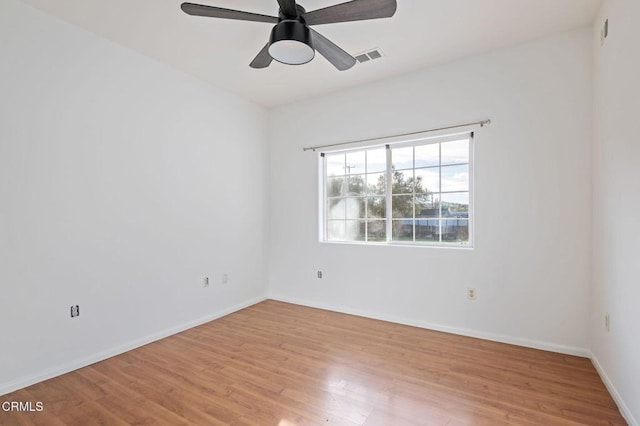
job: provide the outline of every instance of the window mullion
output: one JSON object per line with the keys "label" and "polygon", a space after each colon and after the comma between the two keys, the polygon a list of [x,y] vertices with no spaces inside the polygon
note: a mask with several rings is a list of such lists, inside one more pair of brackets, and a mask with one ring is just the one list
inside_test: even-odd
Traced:
{"label": "window mullion", "polygon": [[413,159],[412,164],[412,176],[413,180],[412,195],[412,240],[414,243],[416,240],[416,169],[415,171],[416,164],[415,153],[416,149],[413,145],[412,151],[412,155]]}
{"label": "window mullion", "polygon": [[442,240],[442,142],[439,145],[439,160],[438,164],[439,182],[439,190],[438,223],[438,240],[441,244]]}
{"label": "window mullion", "polygon": [[322,197],[324,205],[324,214],[322,220],[324,226],[322,232],[323,240],[327,241],[328,237],[328,228],[329,224],[328,220],[329,214],[328,209],[329,204],[327,194],[327,159],[324,153],[321,153],[322,165],[323,172],[322,173]]}
{"label": "window mullion", "polygon": [[392,241],[392,174],[392,153],[389,145],[386,145],[386,172],[385,205],[386,227],[386,240],[388,243]]}
{"label": "window mullion", "polygon": [[348,170],[347,156],[348,155],[344,154],[344,171],[342,196],[343,198],[343,218],[344,216],[343,223],[345,233],[343,238],[346,242],[347,238],[347,224],[348,226],[347,213],[348,195],[349,185],[347,169]]}
{"label": "window mullion", "polygon": [[364,218],[364,233],[365,233],[364,237],[364,241],[368,243],[368,226],[369,222],[368,201],[369,194],[368,187],[368,151],[365,151],[365,166],[364,183],[363,181],[364,189],[364,207],[365,211]]}
{"label": "window mullion", "polygon": [[469,244],[474,244],[473,238],[474,232],[475,215],[474,214],[474,201],[473,197],[474,191],[474,159],[474,145],[475,133],[472,131],[469,137],[468,166],[469,167],[468,172],[469,176],[468,181],[468,194],[469,200],[467,218],[468,235],[467,239]]}

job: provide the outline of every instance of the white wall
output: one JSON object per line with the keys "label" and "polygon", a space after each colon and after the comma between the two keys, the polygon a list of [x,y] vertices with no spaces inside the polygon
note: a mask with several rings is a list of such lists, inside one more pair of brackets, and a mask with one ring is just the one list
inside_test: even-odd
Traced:
{"label": "white wall", "polygon": [[[638,243],[640,239],[640,135],[637,123],[640,112],[640,50],[638,46],[640,31],[637,19],[640,15],[640,3],[636,0],[609,0],[604,3],[596,21],[594,33],[594,135],[593,158],[594,179],[593,213],[593,301],[591,311],[591,345],[594,356],[620,407],[630,424],[637,424],[640,419],[640,370],[637,365],[640,358],[640,262],[638,258]],[[609,36],[604,45],[600,46],[599,27],[609,18]],[[604,331],[604,313],[609,313],[611,318],[610,332]]]}
{"label": "white wall", "polygon": [[[267,113],[258,107],[91,34],[54,19],[13,0],[1,0],[0,5],[0,215],[0,394],[259,300],[266,295],[267,163]],[[69,306],[79,304],[81,316],[71,320]],[[214,282],[206,289],[200,285],[200,279],[208,274]],[[220,285],[222,273],[229,273],[229,285]]]}
{"label": "white wall", "polygon": [[[555,36],[524,45],[276,109],[270,122],[271,172],[270,297],[570,353],[588,354],[590,230],[591,45],[591,33],[586,29]],[[473,250],[328,244],[317,242],[317,154],[302,151],[302,147],[420,130],[485,118],[494,120],[490,126],[477,132],[475,163],[476,246]],[[477,287],[477,301],[466,300],[466,287]],[[316,278],[317,269],[325,272],[322,281]]]}

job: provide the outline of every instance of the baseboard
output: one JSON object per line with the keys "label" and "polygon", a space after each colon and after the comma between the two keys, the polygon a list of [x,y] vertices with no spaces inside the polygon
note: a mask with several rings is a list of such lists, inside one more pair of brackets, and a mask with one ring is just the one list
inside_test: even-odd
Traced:
{"label": "baseboard", "polygon": [[528,339],[511,336],[455,327],[432,323],[412,320],[406,318],[396,317],[391,315],[343,307],[322,304],[305,300],[275,295],[270,295],[269,299],[337,312],[370,318],[442,332],[477,338],[531,348],[565,354],[578,356],[586,358],[590,358],[591,352],[587,349]]}
{"label": "baseboard", "polygon": [[38,373],[31,376],[19,379],[9,383],[0,384],[0,396],[7,394],[26,387],[70,372],[87,366],[148,344],[219,318],[266,300],[266,297],[258,297],[216,312],[201,318],[179,325],[108,350],[96,353],[88,357],[58,366]]}
{"label": "baseboard", "polygon": [[590,356],[592,363],[599,375],[618,407],[622,415],[629,425],[630,426],[638,426],[638,423],[608,376],[605,371],[595,355],[591,352]]}

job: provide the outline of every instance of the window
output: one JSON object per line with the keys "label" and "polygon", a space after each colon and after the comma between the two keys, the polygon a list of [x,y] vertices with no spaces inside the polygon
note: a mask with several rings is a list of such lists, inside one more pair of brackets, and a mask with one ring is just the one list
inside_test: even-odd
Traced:
{"label": "window", "polygon": [[321,184],[322,198],[322,240],[332,242],[353,242],[387,244],[436,245],[472,246],[472,169],[473,133],[450,136],[401,142],[383,146],[375,146],[321,154],[323,171]]}

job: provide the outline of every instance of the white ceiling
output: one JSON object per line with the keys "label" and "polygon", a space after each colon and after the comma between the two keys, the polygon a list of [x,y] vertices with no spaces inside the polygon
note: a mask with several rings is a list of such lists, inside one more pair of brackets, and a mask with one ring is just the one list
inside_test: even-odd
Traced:
{"label": "white ceiling", "polygon": [[[188,16],[179,9],[180,0],[21,0],[44,11],[167,64],[177,69],[219,86],[266,107],[276,106],[427,67],[512,45],[591,24],[602,0],[398,0],[398,10],[394,17],[388,19],[314,26],[316,30],[350,53],[354,54],[378,47],[385,56],[381,59],[362,64],[343,72],[338,71],[318,54],[311,63],[300,66],[285,66],[274,61],[269,68],[257,70],[247,66],[266,43],[271,29],[270,24]],[[192,2],[277,16],[277,0],[190,0]],[[299,0],[308,11],[343,2],[339,0]]]}

